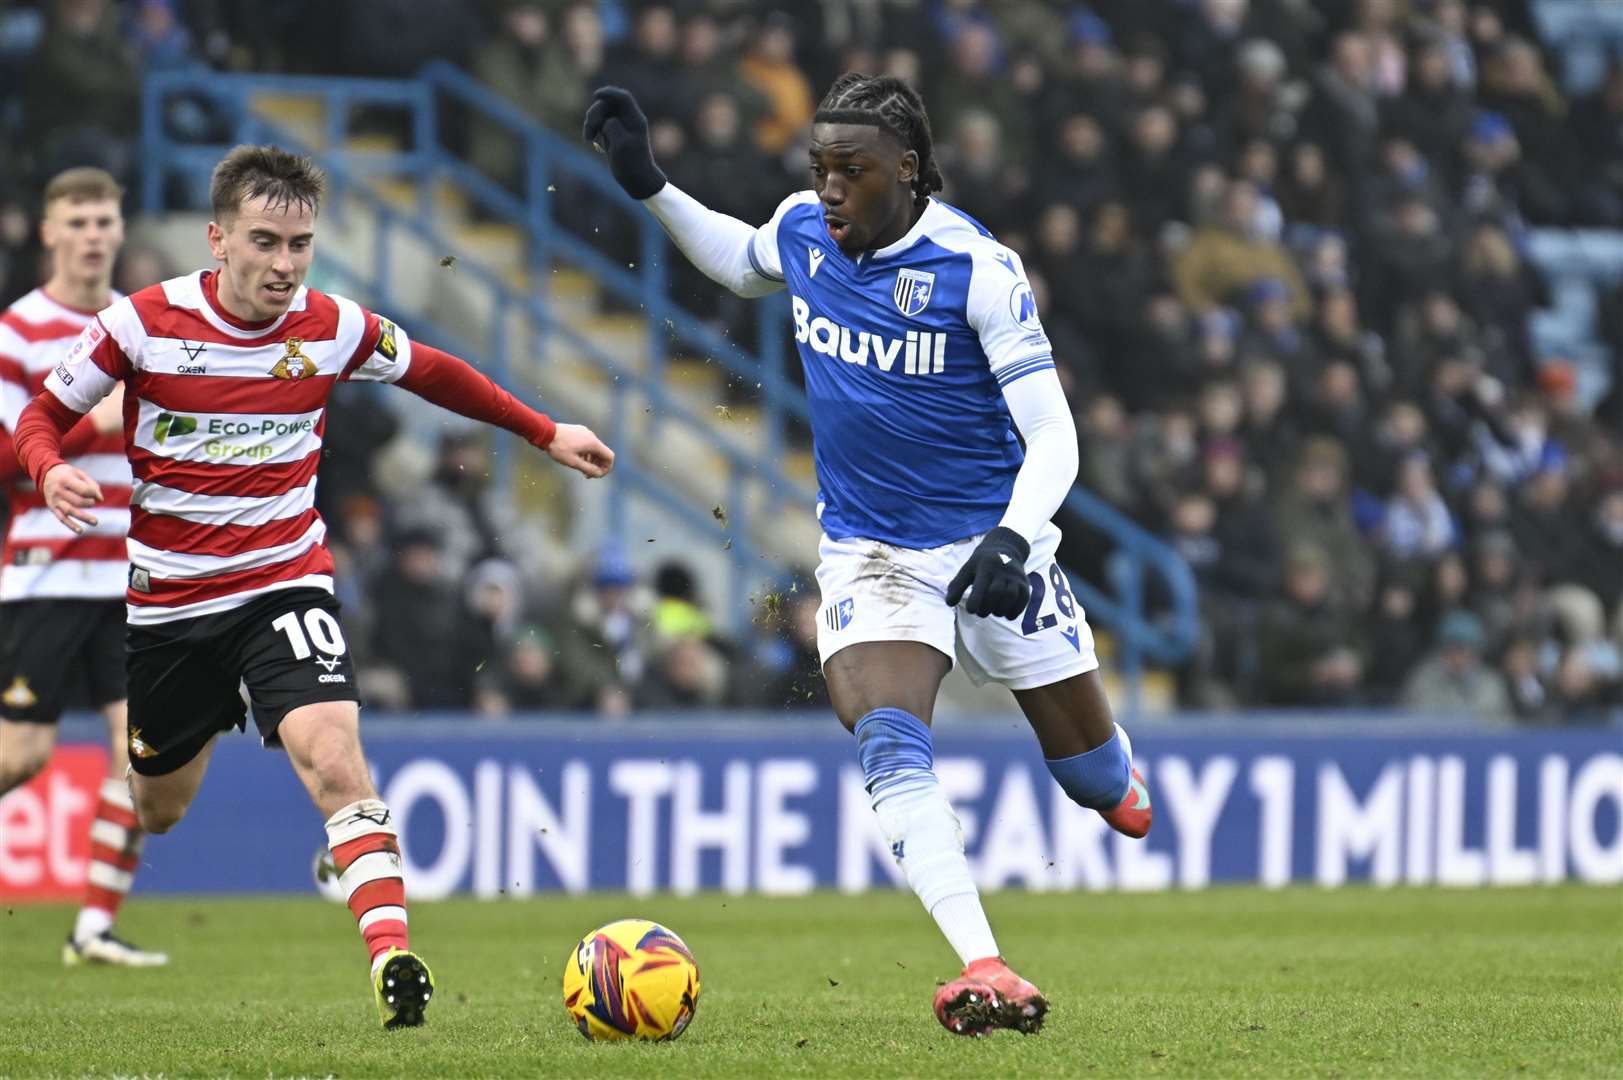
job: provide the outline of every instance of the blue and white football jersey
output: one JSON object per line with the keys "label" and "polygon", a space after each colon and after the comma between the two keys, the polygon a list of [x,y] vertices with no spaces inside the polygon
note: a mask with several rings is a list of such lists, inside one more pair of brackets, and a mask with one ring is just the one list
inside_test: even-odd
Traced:
{"label": "blue and white football jersey", "polygon": [[787,198],[754,236],[748,253],[755,272],[788,287],[810,406],[822,530],[832,539],[863,537],[915,549],[941,546],[994,528],[1005,513],[1023,456],[1000,388],[1017,379],[1055,365],[1021,261],[971,218],[934,198],[910,231],[896,243],[852,259],[829,238],[816,193],[805,190]]}

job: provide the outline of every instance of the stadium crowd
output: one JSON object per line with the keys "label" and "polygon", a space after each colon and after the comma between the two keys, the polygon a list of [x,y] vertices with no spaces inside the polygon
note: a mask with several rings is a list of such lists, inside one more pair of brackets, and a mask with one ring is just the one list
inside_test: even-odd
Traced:
{"label": "stadium crowd", "polygon": [[[1623,285],[1600,297],[1597,331],[1612,359],[1597,395],[1571,360],[1538,353],[1529,325],[1548,288],[1528,254],[1528,232],[1543,227],[1623,228],[1623,51],[1591,90],[1563,95],[1558,55],[1539,44],[1527,0],[1000,0],[825,0],[803,3],[522,0],[355,0],[319,8],[334,32],[308,38],[313,1],[251,7],[213,0],[0,2],[0,133],[29,152],[0,159],[0,290],[7,301],[34,283],[28,198],[55,167],[93,160],[128,176],[139,77],[169,65],[405,77],[430,58],[450,58],[558,132],[576,138],[589,92],[605,82],[630,87],[650,114],[656,151],[674,184],[753,224],[805,182],[804,136],[821,90],[843,69],[897,73],[923,90],[952,201],[1022,253],[1078,419],[1084,482],[1170,541],[1193,567],[1202,594],[1202,645],[1178,675],[1180,704],[1192,707],[1392,705],[1548,723],[1623,704]],[[825,700],[815,664],[816,597],[804,574],[783,588],[767,646],[727,640],[679,560],[643,581],[613,543],[591,557],[571,587],[540,589],[484,476],[482,444],[448,437],[420,511],[381,497],[368,465],[394,432],[388,413],[352,403],[321,480],[370,701],[410,708],[625,710],[719,704],[810,706]],[[738,332],[751,313],[678,261],[672,284],[681,303]],[[515,176],[511,146],[473,130],[466,152],[492,176]],[[126,290],[161,276],[149,252],[128,251],[119,283]],[[1105,553],[1072,528],[1066,555],[1097,580]],[[167,122],[207,126],[202,110]]]}

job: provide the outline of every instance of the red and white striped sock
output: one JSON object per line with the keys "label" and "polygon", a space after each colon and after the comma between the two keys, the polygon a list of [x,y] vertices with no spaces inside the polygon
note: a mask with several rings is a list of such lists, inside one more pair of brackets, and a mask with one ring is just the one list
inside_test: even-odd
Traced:
{"label": "red and white striped sock", "polygon": [[406,905],[397,833],[392,824],[390,811],[381,800],[369,799],[350,804],[333,815],[326,823],[328,842],[339,877],[339,883],[364,938],[374,967],[390,948],[409,949]]}
{"label": "red and white striped sock", "polygon": [[123,779],[105,778],[102,783],[95,816],[90,827],[91,850],[85,899],[74,929],[74,940],[82,942],[98,935],[111,927],[122,902],[129,891],[138,865],[145,835],[138,825],[128,784]]}

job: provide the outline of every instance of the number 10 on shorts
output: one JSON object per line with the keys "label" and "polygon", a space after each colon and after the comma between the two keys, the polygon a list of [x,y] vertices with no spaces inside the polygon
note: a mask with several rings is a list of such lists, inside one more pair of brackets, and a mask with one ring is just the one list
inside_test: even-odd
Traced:
{"label": "number 10 on shorts", "polygon": [[286,635],[295,658],[301,660],[310,658],[313,654],[311,644],[321,652],[330,655],[342,654],[346,647],[341,628],[337,620],[328,612],[319,608],[312,608],[303,614],[301,627],[298,614],[289,610],[271,622],[271,628]]}

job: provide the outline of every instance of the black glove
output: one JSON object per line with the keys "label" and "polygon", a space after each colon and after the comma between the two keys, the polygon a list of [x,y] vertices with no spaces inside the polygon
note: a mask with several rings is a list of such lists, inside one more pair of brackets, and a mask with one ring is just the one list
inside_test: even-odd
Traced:
{"label": "black glove", "polygon": [[1026,575],[1025,564],[1030,552],[1028,542],[1013,530],[1000,526],[988,532],[948,586],[945,599],[948,605],[956,607],[968,589],[969,598],[966,610],[974,616],[997,616],[1009,619],[1021,618],[1029,602],[1031,587]]}
{"label": "black glove", "polygon": [[650,144],[648,121],[632,94],[623,88],[609,86],[598,89],[586,114],[582,137],[608,155],[612,175],[629,196],[638,200],[649,198],[665,186],[668,180],[655,162]]}

